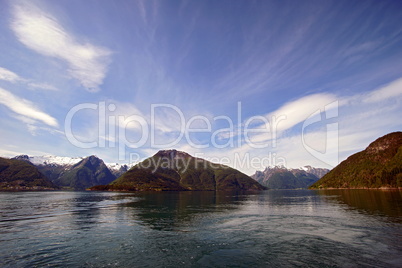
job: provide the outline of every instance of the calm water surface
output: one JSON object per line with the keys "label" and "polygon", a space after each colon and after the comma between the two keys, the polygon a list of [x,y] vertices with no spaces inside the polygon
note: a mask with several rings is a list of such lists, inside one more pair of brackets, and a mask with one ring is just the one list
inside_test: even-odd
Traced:
{"label": "calm water surface", "polygon": [[135,193],[69,192],[46,192],[0,193],[0,266],[7,267],[58,266],[89,267],[117,266],[122,267],[254,267],[300,266],[319,267],[327,266],[344,267],[402,267],[402,191],[351,190],[315,191],[302,190],[301,191],[266,191],[255,194],[200,192]]}

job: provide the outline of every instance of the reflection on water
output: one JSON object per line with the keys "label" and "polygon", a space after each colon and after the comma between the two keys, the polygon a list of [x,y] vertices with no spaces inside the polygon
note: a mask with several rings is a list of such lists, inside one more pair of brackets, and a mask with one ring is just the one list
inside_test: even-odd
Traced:
{"label": "reflection on water", "polygon": [[298,266],[320,267],[324,266],[353,267],[365,266],[386,267],[402,267],[402,229],[401,192],[346,190],[316,191],[303,190],[297,191],[285,190],[281,191],[266,191],[255,194],[215,192],[110,193],[94,192],[58,192],[0,193],[0,266],[13,267],[50,266],[99,267],[108,266],[129,267],[136,266],[147,267],[151,266],[174,267],[179,265],[201,267],[243,267]]}
{"label": "reflection on water", "polygon": [[204,191],[186,192],[167,192],[162,194],[152,193],[140,193],[136,195],[139,199],[134,202],[126,203],[121,206],[130,208],[132,217],[140,223],[146,225],[151,228],[159,230],[174,230],[190,223],[195,218],[200,216],[199,214],[228,211],[237,208],[236,204],[246,200],[248,196],[240,192],[224,192]]}
{"label": "reflection on water", "polygon": [[338,190],[321,190],[317,191],[319,194],[327,196],[334,196],[336,200],[340,202],[348,205],[352,209],[358,209],[367,213],[374,215],[379,215],[388,216],[394,219],[397,219],[402,216],[402,191],[394,190],[382,190],[372,189],[368,190],[358,189],[342,189]]}

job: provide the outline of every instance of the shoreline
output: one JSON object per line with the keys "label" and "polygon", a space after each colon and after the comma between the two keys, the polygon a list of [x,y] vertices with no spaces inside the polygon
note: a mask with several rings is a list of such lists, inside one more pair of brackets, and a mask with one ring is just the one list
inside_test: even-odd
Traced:
{"label": "shoreline", "polygon": [[392,190],[397,190],[402,191],[402,187],[381,187],[377,188],[363,187],[349,187],[347,188],[343,187],[337,188],[333,187],[330,187],[326,188],[320,188],[308,189],[311,190],[381,190],[385,191]]}

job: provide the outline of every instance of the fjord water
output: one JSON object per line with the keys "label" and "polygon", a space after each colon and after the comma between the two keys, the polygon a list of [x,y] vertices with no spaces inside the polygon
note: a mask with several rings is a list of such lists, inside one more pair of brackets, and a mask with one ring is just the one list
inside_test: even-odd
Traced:
{"label": "fjord water", "polygon": [[211,192],[114,193],[108,192],[34,192],[0,193],[0,265],[7,267],[57,266],[92,267],[112,266],[125,267],[254,267],[301,266],[320,267],[327,266],[350,267],[402,267],[402,191],[350,190],[316,191],[302,190],[269,191],[251,194]]}

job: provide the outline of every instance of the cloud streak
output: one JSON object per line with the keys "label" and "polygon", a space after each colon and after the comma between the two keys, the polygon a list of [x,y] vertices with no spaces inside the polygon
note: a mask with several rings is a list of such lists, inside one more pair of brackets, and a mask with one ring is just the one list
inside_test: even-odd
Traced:
{"label": "cloud streak", "polygon": [[2,104],[18,115],[17,119],[18,118],[26,123],[31,124],[37,122],[35,121],[40,121],[50,126],[54,127],[58,127],[58,123],[55,118],[43,112],[34,105],[34,104],[27,100],[18,98],[18,97],[8,91],[4,89],[0,88],[0,104]]}
{"label": "cloud streak", "polygon": [[42,90],[57,91],[58,89],[52,85],[51,85],[47,83],[38,83],[28,79],[23,78],[17,74],[5,68],[0,67],[0,80],[8,81],[9,82],[14,83],[18,82],[21,83],[25,83],[28,87],[26,88],[33,90],[39,89]]}
{"label": "cloud streak", "polygon": [[366,103],[371,103],[384,101],[388,99],[394,98],[398,96],[402,95],[402,78],[401,78],[379,89],[375,90],[371,92],[365,97],[363,101]]}
{"label": "cloud streak", "polygon": [[17,74],[7,69],[0,67],[0,80],[3,80],[8,81],[14,83],[20,81],[21,79]]}
{"label": "cloud streak", "polygon": [[[400,103],[402,99],[402,79],[397,79],[390,83],[363,94],[359,93],[351,96],[337,95],[324,93],[308,95],[284,104],[280,108],[264,116],[272,123],[272,116],[277,118],[284,115],[287,119],[279,120],[277,126],[278,133],[276,143],[263,149],[257,149],[247,144],[224,151],[224,155],[244,154],[249,153],[254,156],[265,157],[271,153],[275,154],[276,160],[285,159],[287,167],[295,167],[309,165],[325,167],[334,167],[322,158],[311,155],[306,146],[312,150],[323,154],[327,152],[329,159],[337,159],[341,161],[350,155],[364,149],[373,140],[389,132],[400,130],[399,118],[401,113]],[[316,122],[313,127],[307,130],[297,129],[297,125],[308,119],[314,112],[328,110],[336,100],[339,110],[339,116],[324,118]],[[264,133],[258,133],[250,138],[254,144],[262,142],[266,143],[273,140],[271,131]],[[328,124],[339,124],[339,133],[335,135],[329,135]],[[235,166],[248,174],[255,173],[253,169]],[[287,130],[292,130],[285,135],[279,134]],[[263,128],[264,124],[256,127]],[[232,167],[236,163],[231,161]],[[219,151],[214,153],[220,155]]]}
{"label": "cloud streak", "polygon": [[283,117],[283,120],[278,121],[277,130],[280,132],[289,129],[305,120],[315,112],[319,110],[324,110],[324,107],[328,105],[337,100],[336,96],[331,94],[324,93],[320,94],[315,94],[306,96],[291,102],[285,104],[281,107],[275,111],[271,113],[266,116],[270,121],[273,117],[278,118]]}
{"label": "cloud streak", "polygon": [[76,37],[65,30],[59,23],[57,19],[41,10],[37,7],[27,2],[22,2],[22,4],[14,5],[12,11],[11,28],[17,37],[19,41],[29,48],[43,55],[56,58],[65,61],[69,67],[68,71],[71,77],[77,79],[88,91],[93,92],[99,91],[99,87],[102,83],[106,75],[111,53],[108,49],[88,43],[79,42]]}
{"label": "cloud streak", "polygon": [[49,91],[57,91],[58,89],[52,85],[51,85],[47,83],[42,83],[30,82],[27,84],[30,90],[31,89],[35,90],[37,89]]}

